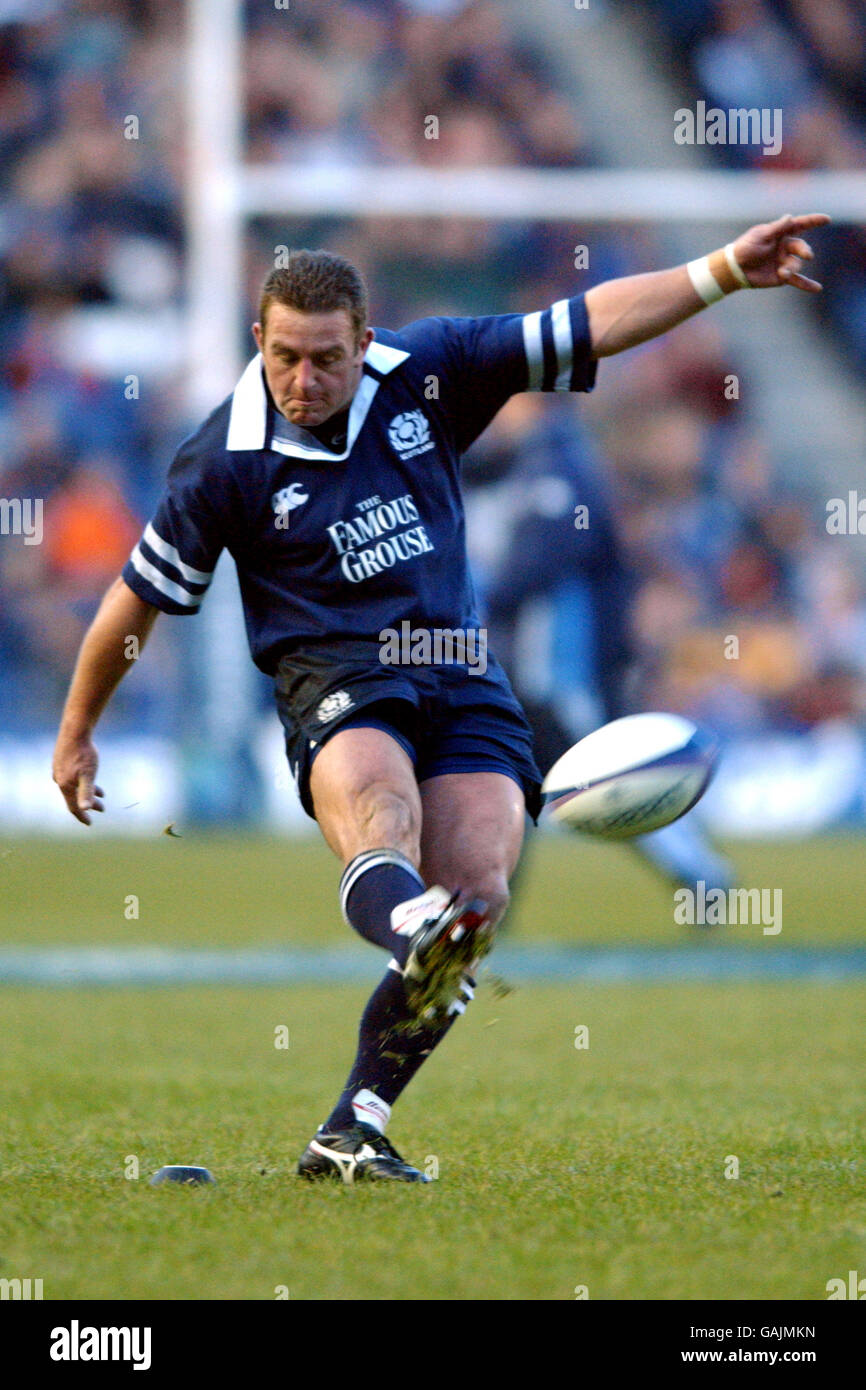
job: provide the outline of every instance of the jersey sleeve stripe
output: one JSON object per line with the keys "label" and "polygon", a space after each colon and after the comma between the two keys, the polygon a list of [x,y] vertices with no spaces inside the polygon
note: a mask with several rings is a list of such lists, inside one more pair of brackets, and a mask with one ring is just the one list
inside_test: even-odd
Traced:
{"label": "jersey sleeve stripe", "polygon": [[172,566],[180,574],[181,578],[195,584],[209,585],[213,572],[206,572],[198,570],[184,563],[175,547],[164,541],[149,521],[144,532],[144,539],[149,547],[155,554]]}
{"label": "jersey sleeve stripe", "polygon": [[144,534],[138,544],[138,552],[142,559],[157,569],[168,581],[178,584],[186,592],[196,597],[204,594],[209,586],[210,578],[203,584],[198,583],[185,579],[171,562],[162,558],[152,550]]}
{"label": "jersey sleeve stripe", "polygon": [[528,373],[528,390],[541,390],[543,376],[544,360],[541,327],[541,310],[524,316],[522,321],[524,344]]}
{"label": "jersey sleeve stripe", "polygon": [[555,303],[551,308],[552,327],[557,359],[558,372],[554,385],[555,391],[569,391],[571,387],[573,352],[573,342],[569,299],[563,299]]}
{"label": "jersey sleeve stripe", "polygon": [[588,348],[590,343],[590,332],[585,299],[575,297],[570,302],[571,331],[573,343],[578,345],[578,351],[573,353],[572,374],[570,388],[573,391],[591,390],[595,383],[597,367],[597,362],[589,356],[584,356],[584,349]]}
{"label": "jersey sleeve stripe", "polygon": [[557,357],[553,331],[552,312],[549,308],[541,314],[541,330],[544,358],[544,369],[541,387],[542,391],[549,392],[554,389],[557,373]]}
{"label": "jersey sleeve stripe", "polygon": [[130,562],[138,574],[149,583],[160,593],[185,608],[196,609],[200,606],[203,594],[192,594],[179,584],[168,578],[144,557],[139,546],[136,546],[130,557]]}

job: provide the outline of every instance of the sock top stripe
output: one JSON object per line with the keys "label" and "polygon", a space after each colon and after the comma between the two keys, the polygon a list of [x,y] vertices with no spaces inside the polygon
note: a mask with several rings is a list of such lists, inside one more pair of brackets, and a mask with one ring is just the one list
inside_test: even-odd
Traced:
{"label": "sock top stripe", "polygon": [[396,849],[384,848],[365,851],[354,857],[346,867],[341,878],[339,892],[342,912],[347,924],[351,925],[347,913],[347,902],[350,893],[364,874],[373,869],[388,865],[399,867],[409,874],[417,881],[420,891],[424,890],[423,880],[409,859]]}

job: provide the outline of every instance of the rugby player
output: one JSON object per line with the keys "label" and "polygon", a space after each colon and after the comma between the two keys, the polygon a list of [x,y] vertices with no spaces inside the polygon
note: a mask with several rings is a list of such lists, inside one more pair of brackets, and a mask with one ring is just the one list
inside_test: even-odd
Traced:
{"label": "rugby player", "polygon": [[[188,615],[198,611],[223,548],[235,559],[252,657],[273,678],[289,761],[304,805],[343,867],[339,899],[348,924],[390,954],[390,963],[361,1018],[357,1056],[340,1098],[298,1162],[302,1175],[424,1182],[427,1177],[401,1158],[384,1134],[392,1105],[472,997],[474,969],[490,947],[521,849],[526,811],[537,819],[542,799],[528,724],[496,659],[476,660],[482,635],[466,564],[459,458],[510,396],[527,390],[589,391],[598,361],[663,333],[724,295],[752,287],[822,288],[800,269],[813,253],[801,234],[830,220],[815,213],[752,227],[726,248],[676,268],[608,281],[538,312],[473,318],[427,318],[396,332],[369,328],[363,279],[352,265],[331,253],[297,251],[264,284],[254,335],[258,350],[232,393],[178,449],[159,506],[120,576],[108,591],[82,645],[61,721],[52,772],[71,813],[84,824],[104,808],[92,731],[126,669],[129,636],[143,645],[159,612]],[[382,633],[409,632],[412,651],[404,665],[385,658]],[[462,634],[463,650],[454,652],[430,639],[434,634]]]}

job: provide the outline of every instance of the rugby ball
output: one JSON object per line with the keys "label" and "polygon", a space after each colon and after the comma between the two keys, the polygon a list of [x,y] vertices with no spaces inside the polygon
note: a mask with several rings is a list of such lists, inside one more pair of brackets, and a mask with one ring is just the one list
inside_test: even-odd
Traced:
{"label": "rugby ball", "polygon": [[549,771],[542,785],[549,817],[572,828],[606,838],[622,839],[649,833],[681,817],[695,805],[708,786],[716,766],[718,750],[717,742],[685,718],[670,713],[644,713],[617,719],[594,731],[563,754]]}

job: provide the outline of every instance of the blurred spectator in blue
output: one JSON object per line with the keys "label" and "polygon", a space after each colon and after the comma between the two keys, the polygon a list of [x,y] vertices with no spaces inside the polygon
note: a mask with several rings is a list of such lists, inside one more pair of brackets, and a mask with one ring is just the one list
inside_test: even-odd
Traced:
{"label": "blurred spectator in blue", "polygon": [[[545,772],[568,747],[598,726],[630,711],[626,674],[633,659],[628,624],[628,600],[635,581],[621,549],[611,488],[572,402],[551,403],[535,394],[512,399],[469,456],[464,476],[472,491],[468,510],[470,545],[487,612],[491,647],[504,665],[532,726],[538,763]],[[710,847],[693,815],[661,830],[628,843],[668,878],[693,887],[698,880],[726,888],[732,879],[731,867]]]}

